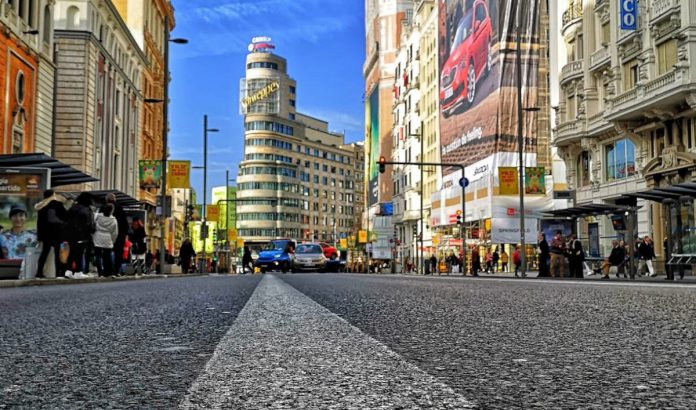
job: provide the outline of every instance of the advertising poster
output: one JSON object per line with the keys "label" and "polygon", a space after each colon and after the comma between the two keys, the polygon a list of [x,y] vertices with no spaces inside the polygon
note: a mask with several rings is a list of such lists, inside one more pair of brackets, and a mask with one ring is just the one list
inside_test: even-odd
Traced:
{"label": "advertising poster", "polygon": [[379,177],[379,172],[377,162],[380,156],[379,125],[379,88],[375,87],[369,97],[366,109],[366,135],[368,136],[369,146],[368,181],[368,197],[370,206],[378,203]]}
{"label": "advertising poster", "polygon": [[367,243],[367,231],[361,230],[358,233],[358,242],[361,243]]}
{"label": "advertising poster", "polygon": [[519,186],[518,169],[515,167],[498,167],[499,181],[499,191],[500,195],[514,195],[519,194]]}
{"label": "advertising poster", "polygon": [[0,173],[0,224],[1,228],[0,239],[0,247],[3,259],[25,259],[27,248],[37,246],[37,211],[34,206],[43,199],[43,191],[48,187],[49,174],[47,169],[34,169],[30,168],[18,169],[1,168]]}
{"label": "advertising poster", "polygon": [[235,243],[237,239],[237,230],[235,229],[230,229],[232,228],[228,229],[227,230],[227,240],[230,242]]}
{"label": "advertising poster", "polygon": [[219,220],[220,215],[219,208],[221,208],[217,205],[207,205],[206,210],[206,220],[209,222],[213,221],[216,222]]}
{"label": "advertising poster", "polygon": [[193,206],[192,219],[192,221],[200,221],[202,218],[202,206],[201,204],[197,204]]}
{"label": "advertising poster", "polygon": [[185,189],[190,188],[190,161],[177,160],[167,161],[168,167],[168,176],[169,188],[174,189],[180,188]]}
{"label": "advertising poster", "polygon": [[157,160],[139,160],[139,183],[141,189],[147,189],[160,188],[161,185],[162,171],[161,161]]}
{"label": "advertising poster", "polygon": [[546,191],[545,176],[546,172],[544,167],[526,167],[525,170],[525,193],[529,195],[545,195]]}
{"label": "advertising poster", "polygon": [[[438,39],[439,45],[439,85],[441,152],[442,161],[471,165],[488,157],[497,152],[515,152],[517,148],[517,67],[515,55],[517,39],[515,27],[518,9],[517,0],[440,0]],[[539,0],[530,0],[520,3],[519,9],[522,32],[521,41],[522,98],[524,107],[537,107],[537,94],[539,50],[539,17],[541,13]],[[528,152],[536,152],[535,133],[536,112],[525,112],[524,133]],[[443,170],[445,175],[452,171]]]}

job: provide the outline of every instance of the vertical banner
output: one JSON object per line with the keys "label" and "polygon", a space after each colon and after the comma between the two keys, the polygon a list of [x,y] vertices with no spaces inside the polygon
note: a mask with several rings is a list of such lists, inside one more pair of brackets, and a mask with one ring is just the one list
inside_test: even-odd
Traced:
{"label": "vertical banner", "polygon": [[637,28],[637,0],[619,0],[620,6],[620,26],[621,30],[635,31]]}
{"label": "vertical banner", "polygon": [[366,109],[367,118],[366,125],[366,133],[369,143],[368,185],[368,202],[370,206],[378,203],[379,193],[379,175],[377,162],[380,156],[379,123],[379,87],[375,87],[369,97]]}
{"label": "vertical banner", "polygon": [[168,176],[169,188],[173,189],[180,188],[186,189],[190,188],[190,161],[176,160],[169,160],[168,163]]}
{"label": "vertical banner", "polygon": [[219,220],[220,214],[220,207],[217,205],[207,205],[206,210],[206,221],[211,222],[216,222]]}
{"label": "vertical banner", "polygon": [[202,205],[198,204],[196,204],[193,208],[192,217],[192,221],[200,221],[202,218]]}
{"label": "vertical banner", "polygon": [[235,243],[237,239],[237,230],[235,229],[227,229],[227,240],[230,242]]}
{"label": "vertical banner", "polygon": [[33,169],[29,168],[19,169],[1,168],[0,173],[0,225],[4,228],[0,234],[0,248],[3,259],[26,259],[28,248],[34,248],[37,244],[37,226],[38,212],[34,205],[45,206],[48,202],[40,202],[43,198],[42,193],[48,186],[49,175],[47,169]]}
{"label": "vertical banner", "polygon": [[161,185],[162,169],[161,161],[157,160],[139,160],[139,184],[141,189],[152,189],[154,188],[159,189]]}
{"label": "vertical banner", "polygon": [[498,167],[499,181],[499,195],[514,195],[519,194],[519,188],[518,171],[516,167]]}
{"label": "vertical banner", "polygon": [[545,177],[546,171],[544,167],[526,167],[525,170],[525,193],[529,195],[546,195],[546,190]]}
{"label": "vertical banner", "polygon": [[367,231],[361,230],[358,233],[358,243],[367,243]]}

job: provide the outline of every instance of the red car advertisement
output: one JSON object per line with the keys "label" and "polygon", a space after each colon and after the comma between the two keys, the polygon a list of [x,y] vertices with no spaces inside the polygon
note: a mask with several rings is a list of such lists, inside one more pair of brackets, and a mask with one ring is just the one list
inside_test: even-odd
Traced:
{"label": "red car advertisement", "polygon": [[[513,0],[440,0],[439,28],[438,32],[440,51],[439,59],[440,69],[439,97],[441,114],[440,123],[442,161],[470,165],[486,158],[497,152],[513,152],[517,150],[516,62],[515,55],[517,39],[516,28],[518,12],[521,32],[523,103],[526,107],[536,107],[538,77],[540,0],[522,1],[519,6]],[[527,138],[534,139],[533,127],[528,127]],[[534,143],[529,143],[530,151],[534,149]]]}

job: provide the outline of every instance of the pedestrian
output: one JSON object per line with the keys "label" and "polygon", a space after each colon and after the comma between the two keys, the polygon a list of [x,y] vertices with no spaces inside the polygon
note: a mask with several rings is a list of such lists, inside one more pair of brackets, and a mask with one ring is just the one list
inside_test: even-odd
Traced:
{"label": "pedestrian", "polygon": [[[625,248],[616,240],[612,240],[612,249],[609,257],[605,261],[602,267],[602,271],[603,275],[602,279],[608,280],[610,274],[612,270],[616,272],[616,277],[619,278],[619,267],[623,265],[625,261]],[[625,278],[626,276],[625,272],[624,274]]]}
{"label": "pedestrian", "polygon": [[518,272],[521,266],[521,254],[520,247],[518,244],[512,254],[513,264],[515,265],[514,276],[518,278]]}
{"label": "pedestrian", "polygon": [[179,252],[179,256],[182,269],[182,273],[186,274],[190,272],[192,259],[195,258],[196,254],[190,239],[186,238],[183,242],[180,248]]}
{"label": "pedestrian", "polygon": [[506,252],[504,248],[503,248],[500,255],[501,264],[501,268],[502,272],[507,272],[508,270],[509,256]]}
{"label": "pedestrian", "polygon": [[[242,273],[245,273],[245,271],[248,267],[250,273],[253,274],[254,270],[252,254],[249,246],[244,246],[243,254],[242,259]],[[362,266],[361,256],[358,259],[358,264]]]}
{"label": "pedestrian", "polygon": [[87,247],[91,242],[96,229],[94,213],[91,207],[93,202],[91,195],[86,192],[82,192],[78,196],[75,202],[68,211],[68,240],[70,251],[67,264],[66,277],[78,279],[88,277],[84,272],[85,268],[85,252]]}
{"label": "pedestrian", "polygon": [[146,234],[143,223],[139,217],[134,217],[130,229],[128,236],[131,243],[132,265],[133,263],[134,274],[144,274],[148,273],[146,262],[147,245],[146,242]]}
{"label": "pedestrian", "polygon": [[110,204],[113,205],[114,209],[112,214],[117,221],[118,231],[118,236],[115,241],[113,249],[114,255],[114,270],[115,274],[121,274],[124,257],[124,249],[127,236],[129,232],[129,226],[127,217],[125,211],[116,201],[116,196],[112,193],[106,194],[106,204]]}
{"label": "pedestrian", "polygon": [[478,276],[478,272],[481,271],[481,265],[480,254],[478,248],[474,247],[472,251],[472,276]]}
{"label": "pedestrian", "polygon": [[433,253],[430,258],[431,270],[433,274],[440,271],[438,269],[437,258],[434,253]]}
{"label": "pedestrian", "polygon": [[489,248],[486,253],[485,258],[486,269],[486,273],[493,273],[493,256],[490,248]]}
{"label": "pedestrian", "polygon": [[538,236],[538,250],[537,248],[538,258],[539,273],[538,277],[550,277],[549,262],[550,252],[549,245],[546,239],[545,233],[540,232]]}
{"label": "pedestrian", "polygon": [[60,250],[61,244],[66,240],[65,229],[65,224],[67,220],[68,213],[65,207],[66,199],[49,189],[44,191],[43,196],[43,200],[35,205],[35,209],[38,211],[37,228],[37,238],[42,244],[42,249],[39,257],[36,277],[40,278],[44,277],[44,265],[52,248],[54,251],[54,255],[55,273],[56,277],[64,277],[64,272],[63,265],[60,260]]}
{"label": "pedestrian", "polygon": [[493,253],[492,257],[493,273],[495,273],[498,269],[498,263],[500,259],[499,253],[498,251],[498,247],[496,247]]}
{"label": "pedestrian", "polygon": [[654,249],[651,238],[646,235],[643,240],[638,247],[638,252],[640,260],[639,264],[638,271],[641,275],[646,265],[648,270],[650,278],[656,276],[653,265],[652,261],[655,257]]}
{"label": "pedestrian", "polygon": [[37,242],[37,238],[36,231],[27,229],[25,227],[28,214],[24,205],[20,204],[15,204],[11,206],[9,213],[9,218],[13,226],[8,230],[3,230],[0,236],[0,247],[2,251],[4,259],[25,259],[27,248],[36,246]]}
{"label": "pedestrian", "polygon": [[119,235],[117,219],[113,216],[114,208],[114,204],[108,203],[102,209],[101,213],[98,213],[95,218],[95,222],[96,230],[92,236],[96,257],[96,262],[99,276],[110,277],[114,275],[114,267],[112,264],[112,256],[114,245]]}
{"label": "pedestrian", "polygon": [[550,245],[550,258],[551,262],[550,271],[551,277],[561,277],[561,268],[563,264],[564,255],[565,251],[565,245],[562,238],[562,232],[560,231],[556,231]]}
{"label": "pedestrian", "polygon": [[571,234],[568,249],[569,247],[569,254],[570,276],[576,278],[583,279],[583,273],[584,251],[581,242],[577,238],[576,234]]}

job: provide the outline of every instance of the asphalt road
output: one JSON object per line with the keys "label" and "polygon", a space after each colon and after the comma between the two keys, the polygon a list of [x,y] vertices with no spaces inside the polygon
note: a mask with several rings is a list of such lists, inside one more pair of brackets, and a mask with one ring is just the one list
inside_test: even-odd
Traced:
{"label": "asphalt road", "polygon": [[675,285],[462,278],[319,274],[269,275],[186,278],[130,282],[0,289],[0,408],[226,408],[303,409],[626,408],[696,408],[696,287]]}

